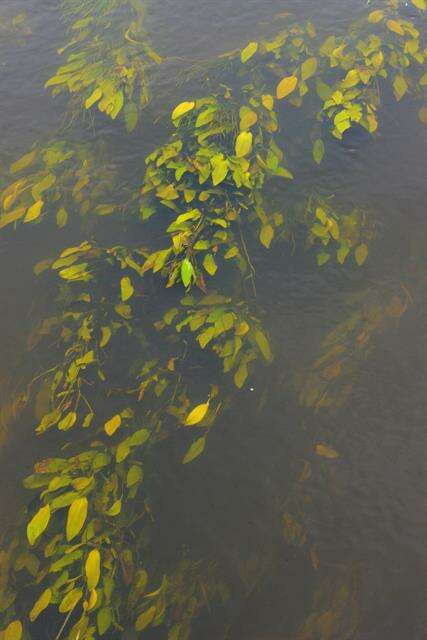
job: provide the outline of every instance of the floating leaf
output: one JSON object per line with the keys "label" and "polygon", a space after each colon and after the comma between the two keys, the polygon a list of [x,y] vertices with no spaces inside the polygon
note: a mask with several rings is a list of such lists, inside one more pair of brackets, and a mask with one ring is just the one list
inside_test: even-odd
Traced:
{"label": "floating leaf", "polygon": [[283,99],[294,91],[298,83],[298,78],[295,76],[287,76],[282,79],[278,85],[276,90],[276,94],[278,99]]}
{"label": "floating leaf", "polygon": [[252,149],[253,137],[251,132],[244,131],[240,133],[237,137],[235,145],[236,156],[242,158],[240,157],[244,157],[250,153]]}
{"label": "floating leaf", "polygon": [[33,546],[37,540],[42,534],[48,526],[50,519],[50,508],[49,503],[39,510],[28,524],[27,527],[27,537],[30,545]]}
{"label": "floating leaf", "polygon": [[121,426],[122,420],[121,416],[118,414],[116,414],[105,423],[104,428],[105,432],[110,436],[114,435],[114,434],[118,429]]}
{"label": "floating leaf", "polygon": [[129,134],[134,131],[137,125],[138,121],[139,114],[138,113],[138,109],[137,105],[133,102],[129,102],[125,105],[124,112],[124,116],[126,129]]}
{"label": "floating leaf", "polygon": [[97,587],[100,577],[100,566],[101,558],[100,553],[96,548],[90,551],[85,564],[85,569],[87,588],[90,590],[94,589]]}
{"label": "floating leaf", "polygon": [[205,403],[199,405],[192,410],[187,417],[185,421],[185,426],[193,426],[199,423],[203,420],[206,415],[209,408],[209,403]]}
{"label": "floating leaf", "polygon": [[88,508],[88,499],[85,497],[74,500],[70,505],[67,518],[66,529],[66,536],[68,543],[77,536],[83,527],[86,520]]}
{"label": "floating leaf", "polygon": [[185,464],[189,463],[195,459],[202,454],[205,448],[206,441],[206,437],[202,437],[194,441],[188,450],[183,459],[182,463]]}
{"label": "floating leaf", "polygon": [[322,457],[328,458],[331,459],[335,459],[340,457],[340,454],[335,450],[334,449],[323,444],[316,444],[315,449],[316,454]]}
{"label": "floating leaf", "polygon": [[191,111],[195,108],[195,102],[193,101],[185,101],[176,106],[172,114],[172,120],[176,120]]}
{"label": "floating leaf", "polygon": [[316,139],[313,145],[313,158],[315,162],[316,162],[319,166],[322,161],[325,153],[325,147],[322,139],[318,138],[320,139]]}
{"label": "floating leaf", "polygon": [[32,623],[49,605],[52,599],[52,591],[48,587],[42,594],[36,602],[30,612],[29,617]]}
{"label": "floating leaf", "polygon": [[368,251],[369,253],[368,246],[365,244],[361,244],[356,248],[355,253],[355,257],[356,261],[359,266],[362,266],[366,260],[368,256]]}
{"label": "floating leaf", "polygon": [[23,630],[22,623],[18,620],[14,620],[16,621],[12,621],[4,631],[2,636],[3,640],[21,640],[23,634]]}
{"label": "floating leaf", "polygon": [[253,57],[258,50],[258,46],[259,46],[257,42],[251,42],[242,50],[241,55],[241,60],[243,64],[244,64]]}
{"label": "floating leaf", "polygon": [[122,302],[126,302],[128,300],[133,296],[134,292],[134,288],[131,281],[129,277],[123,277],[121,280],[120,286],[121,290],[121,296]]}
{"label": "floating leaf", "polygon": [[148,627],[154,619],[156,614],[156,606],[152,606],[139,615],[135,623],[135,631],[142,631]]}
{"label": "floating leaf", "polygon": [[260,233],[260,240],[263,245],[268,249],[269,248],[274,237],[274,231],[273,227],[269,224],[267,224],[262,226]]}

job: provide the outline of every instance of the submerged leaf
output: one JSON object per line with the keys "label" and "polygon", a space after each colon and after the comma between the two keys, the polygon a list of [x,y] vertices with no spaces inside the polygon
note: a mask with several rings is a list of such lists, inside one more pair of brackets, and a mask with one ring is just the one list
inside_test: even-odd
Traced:
{"label": "submerged leaf", "polygon": [[365,244],[361,244],[356,248],[355,253],[355,257],[356,261],[359,266],[362,266],[366,260],[368,256],[368,251],[369,253],[368,246]]}
{"label": "submerged leaf", "polygon": [[320,139],[316,139],[313,145],[313,158],[315,162],[319,165],[322,161],[324,156],[325,151],[325,147],[322,139],[318,138]]}
{"label": "submerged leaf", "polygon": [[316,444],[315,449],[316,454],[322,457],[328,458],[331,459],[335,459],[340,457],[340,454],[335,450],[334,449],[323,444]]}
{"label": "submerged leaf", "polygon": [[206,441],[206,437],[202,437],[193,442],[185,455],[182,462],[184,464],[190,463],[192,461],[202,454],[205,448]]}

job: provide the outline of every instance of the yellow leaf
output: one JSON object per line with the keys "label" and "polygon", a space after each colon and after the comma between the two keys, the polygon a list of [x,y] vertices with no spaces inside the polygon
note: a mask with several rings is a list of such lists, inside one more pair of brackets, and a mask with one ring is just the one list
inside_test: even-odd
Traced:
{"label": "yellow leaf", "polygon": [[67,413],[65,417],[58,423],[58,429],[65,431],[73,427],[76,422],[77,418],[77,414],[75,412],[71,411],[71,412]]}
{"label": "yellow leaf", "polygon": [[40,216],[44,204],[43,200],[39,199],[41,200],[36,201],[32,206],[28,208],[24,221],[26,223],[32,221],[36,219]]}
{"label": "yellow leaf", "polygon": [[389,30],[399,35],[404,35],[404,30],[400,23],[394,20],[388,20],[386,24]]}
{"label": "yellow leaf", "polygon": [[7,628],[3,632],[3,640],[21,640],[23,632],[22,624],[19,620],[15,620],[9,624]]}
{"label": "yellow leaf", "polygon": [[100,552],[96,549],[90,551],[85,564],[85,568],[87,588],[91,590],[95,589],[98,584],[100,577],[100,560],[101,562]]}
{"label": "yellow leaf", "polygon": [[260,234],[260,240],[263,245],[267,248],[269,248],[272,240],[273,240],[274,236],[274,231],[273,227],[269,224],[267,224],[262,226]]}
{"label": "yellow leaf", "polygon": [[315,451],[317,455],[327,458],[331,459],[335,459],[340,457],[339,453],[333,449],[323,444],[317,444],[315,447]]}
{"label": "yellow leaf", "polygon": [[406,93],[408,89],[408,85],[405,79],[402,75],[398,74],[399,75],[396,75],[393,81],[393,87],[396,100],[400,101],[401,99]]}
{"label": "yellow leaf", "polygon": [[101,326],[101,339],[99,344],[100,348],[102,348],[106,346],[111,338],[112,333],[111,328],[107,326],[103,326],[102,328]]}
{"label": "yellow leaf", "polygon": [[272,95],[268,94],[264,94],[263,96],[262,94],[262,103],[265,108],[269,111],[272,111],[274,106],[274,99]]}
{"label": "yellow leaf", "polygon": [[235,145],[236,157],[244,157],[250,153],[252,149],[252,145],[253,139],[252,133],[246,131],[241,133],[237,137]]}
{"label": "yellow leaf", "polygon": [[282,99],[294,91],[298,83],[298,80],[296,76],[289,76],[283,78],[280,82],[277,87],[276,94],[278,99]]}
{"label": "yellow leaf", "polygon": [[368,21],[372,23],[377,23],[381,21],[384,16],[384,12],[381,10],[375,10],[370,13],[368,17]]}
{"label": "yellow leaf", "polygon": [[122,421],[120,414],[116,414],[104,424],[104,429],[107,434],[107,435],[112,436],[117,430],[120,426]]}
{"label": "yellow leaf", "polygon": [[39,598],[34,605],[30,612],[29,617],[32,623],[50,604],[52,597],[52,593],[51,589],[46,589]]}
{"label": "yellow leaf", "polygon": [[123,277],[121,280],[121,296],[122,302],[125,302],[133,296],[134,292],[134,288],[131,281],[129,277]]}
{"label": "yellow leaf", "polygon": [[73,610],[82,597],[83,593],[81,589],[75,588],[67,593],[60,603],[59,608],[59,612],[66,613]]}
{"label": "yellow leaf", "polygon": [[0,229],[22,218],[26,211],[26,207],[20,207],[5,214],[0,217]]}
{"label": "yellow leaf", "polygon": [[185,426],[193,426],[199,423],[203,420],[206,415],[209,408],[209,403],[205,403],[199,405],[192,410],[188,415],[185,421]]}
{"label": "yellow leaf", "polygon": [[361,244],[356,248],[355,253],[355,257],[356,261],[359,266],[362,266],[366,260],[368,256],[368,251],[369,253],[368,246],[365,244]]}
{"label": "yellow leaf", "polygon": [[50,518],[50,508],[49,504],[41,508],[27,525],[27,537],[29,542],[31,546],[34,545],[37,540],[45,530],[49,524]]}
{"label": "yellow leaf", "polygon": [[88,508],[88,501],[86,497],[85,497],[74,500],[70,506],[68,513],[66,527],[66,537],[68,542],[75,538],[81,530],[86,520]]}
{"label": "yellow leaf", "polygon": [[187,102],[183,102],[176,106],[172,114],[172,120],[176,120],[181,117],[195,108],[195,103],[193,100],[192,102],[186,101]]}
{"label": "yellow leaf", "polygon": [[245,105],[240,108],[239,114],[240,118],[240,130],[243,131],[250,129],[258,120],[257,114],[251,109]]}
{"label": "yellow leaf", "polygon": [[65,208],[64,207],[59,207],[61,208],[57,211],[56,218],[57,227],[62,228],[67,225],[68,218],[68,214]]}
{"label": "yellow leaf", "polygon": [[212,276],[214,276],[218,268],[216,263],[212,254],[206,254],[206,255],[203,261],[203,265],[206,271]]}
{"label": "yellow leaf", "polygon": [[90,96],[86,99],[85,104],[85,109],[89,109],[98,101],[102,98],[103,92],[101,88],[97,87]]}
{"label": "yellow leaf", "polygon": [[421,10],[425,10],[427,9],[427,5],[426,0],[411,0],[414,6]]}
{"label": "yellow leaf", "polygon": [[31,152],[21,157],[21,158],[11,165],[10,169],[11,173],[16,173],[30,166],[35,160],[37,156],[37,152],[35,150]]}
{"label": "yellow leaf", "polygon": [[316,72],[318,64],[317,59],[313,57],[306,60],[301,66],[301,77],[303,81],[305,81],[312,77]]}
{"label": "yellow leaf", "polygon": [[241,59],[242,63],[245,63],[252,58],[255,53],[257,52],[258,48],[258,43],[256,42],[251,42],[242,50],[241,55]]}

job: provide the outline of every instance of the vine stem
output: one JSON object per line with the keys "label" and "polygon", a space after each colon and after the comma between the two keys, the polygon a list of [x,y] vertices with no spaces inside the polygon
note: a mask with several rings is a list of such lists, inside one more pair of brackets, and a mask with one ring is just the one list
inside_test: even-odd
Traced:
{"label": "vine stem", "polygon": [[75,604],[69,612],[66,617],[62,625],[54,639],[55,640],[60,640],[61,637],[69,621],[74,610],[77,605],[77,601]]}
{"label": "vine stem", "polygon": [[241,225],[239,225],[239,229],[241,242],[245,253],[245,255],[249,265],[251,273],[249,277],[250,277],[252,285],[253,291],[255,298],[257,295],[256,286],[254,276],[256,272],[254,267],[251,261],[250,256],[248,252]]}

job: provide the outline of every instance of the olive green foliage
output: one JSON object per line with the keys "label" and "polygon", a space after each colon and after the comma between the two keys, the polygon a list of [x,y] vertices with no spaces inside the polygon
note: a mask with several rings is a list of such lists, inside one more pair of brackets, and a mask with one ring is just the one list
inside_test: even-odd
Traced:
{"label": "olive green foliage", "polygon": [[149,78],[150,67],[161,63],[162,59],[149,45],[144,29],[145,3],[141,0],[96,0],[89,5],[85,0],[64,0],[63,5],[71,40],[59,50],[59,54],[67,56],[66,63],[58,68],[57,73],[46,82],[46,87],[51,87],[54,96],[67,90],[71,97],[71,105],[74,110],[89,110],[94,107],[114,120],[121,114],[128,132],[132,132],[137,126],[141,112],[150,101]]}
{"label": "olive green foliage", "polygon": [[[150,488],[159,450],[166,439],[180,433],[184,465],[203,455],[211,432],[233,395],[222,374],[231,375],[236,389],[244,388],[255,366],[273,361],[273,349],[256,305],[256,275],[250,252],[267,250],[275,244],[301,239],[321,267],[333,260],[357,269],[365,264],[376,227],[367,213],[356,209],[343,214],[334,200],[307,196],[309,185],[302,185],[301,207],[295,212],[271,202],[271,185],[282,190],[294,176],[285,153],[281,128],[287,108],[304,106],[311,121],[312,161],[320,165],[328,149],[328,132],[340,140],[351,127],[362,126],[372,135],[377,130],[381,92],[390,87],[399,102],[406,94],[421,95],[425,80],[421,73],[426,53],[414,24],[387,5],[350,28],[346,37],[331,36],[321,42],[312,23],[290,25],[270,40],[249,43],[240,52],[225,55],[234,74],[233,89],[216,80],[209,96],[193,96],[171,109],[171,138],[147,157],[141,190],[122,205],[113,204],[114,176],[94,150],[61,141],[35,148],[10,167],[17,178],[2,192],[0,226],[40,221],[49,213],[64,227],[71,212],[102,215],[127,211],[134,224],[145,224],[144,239],[109,247],[91,238],[39,264],[36,271],[56,286],[58,312],[42,321],[30,337],[31,350],[51,351],[51,364],[28,385],[25,398],[36,398],[38,434],[57,429],[62,455],[38,462],[24,485],[34,492],[23,533],[16,534],[1,554],[0,609],[4,615],[2,640],[34,637],[32,623],[44,617],[58,621],[58,638],[89,640],[105,635],[120,638],[129,627],[139,633],[164,624],[169,640],[187,640],[192,621],[209,602],[227,600],[227,590],[213,566],[184,559],[164,569],[153,532],[156,508]],[[68,60],[48,83],[56,92],[69,91],[72,105],[101,111],[114,120],[122,111],[128,131],[133,130],[148,99],[148,70],[161,61],[149,47],[142,29],[144,11],[139,2],[67,0],[63,6],[73,39],[64,49]],[[301,403],[314,409],[331,402],[330,382],[338,378],[358,349],[362,352],[384,318],[397,314],[397,301],[359,312],[324,341],[322,356],[299,386]],[[282,520],[289,542],[306,545],[306,530],[290,512]],[[152,292],[159,284],[177,291],[169,308],[159,310]],[[194,375],[192,354],[204,357],[209,380]],[[315,453],[327,459],[339,456],[335,450],[319,442]],[[20,588],[26,583],[30,607],[22,602]],[[315,570],[319,562],[312,547],[311,560]],[[308,628],[320,628],[316,615]],[[333,613],[336,597],[326,604]],[[148,230],[156,224],[156,241]]]}

